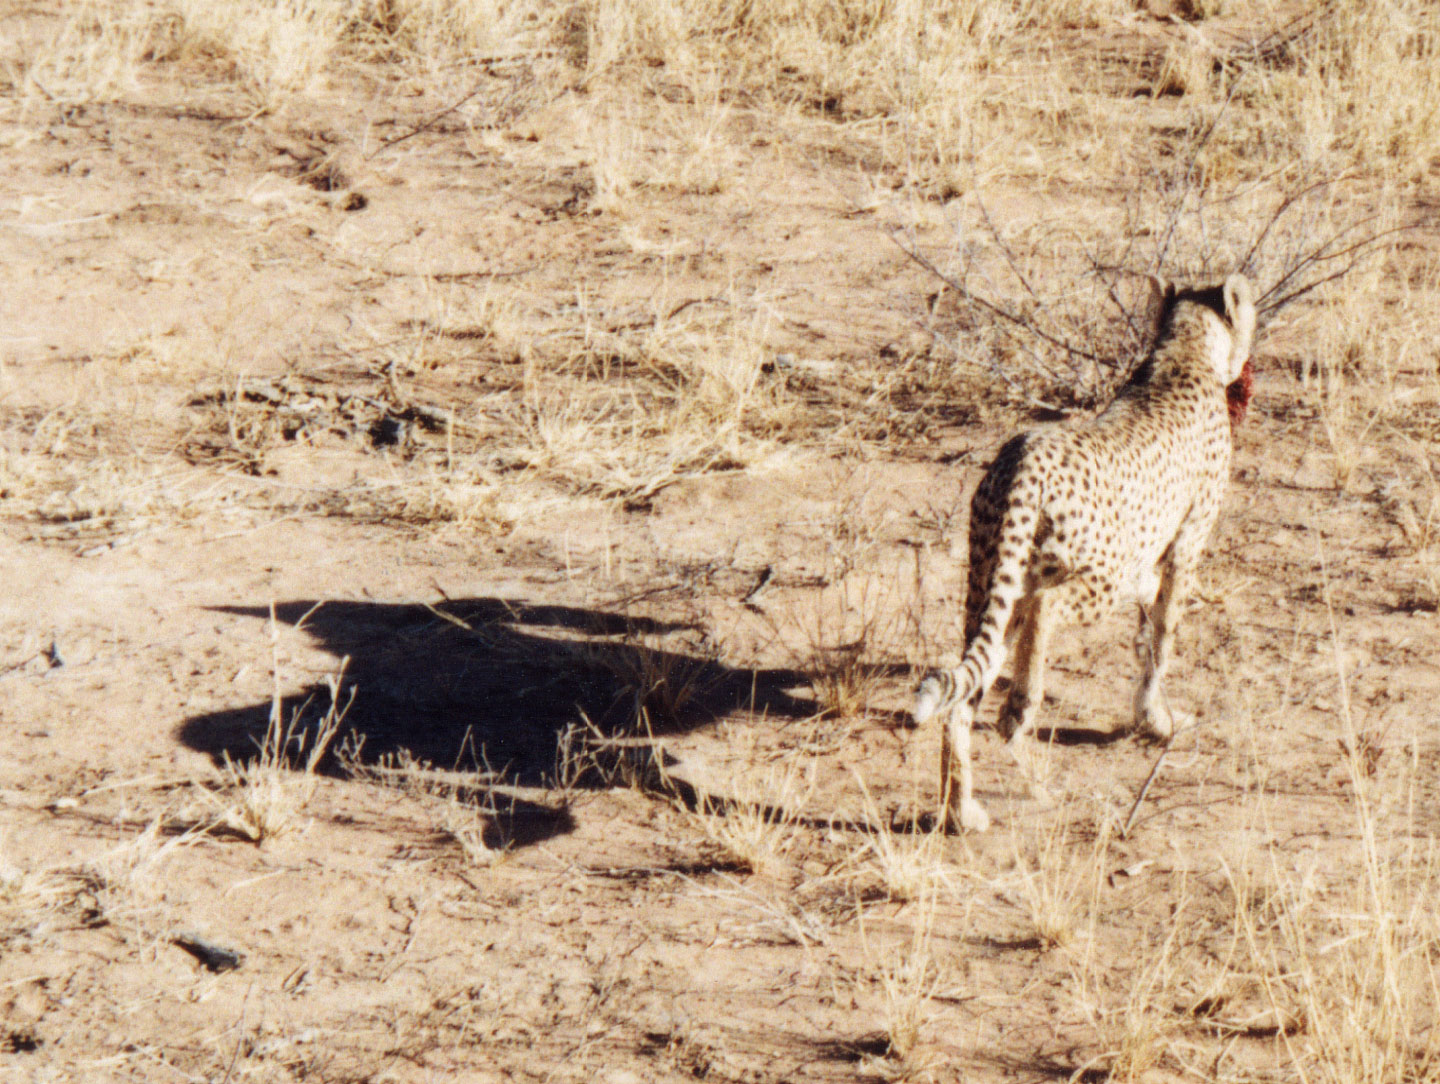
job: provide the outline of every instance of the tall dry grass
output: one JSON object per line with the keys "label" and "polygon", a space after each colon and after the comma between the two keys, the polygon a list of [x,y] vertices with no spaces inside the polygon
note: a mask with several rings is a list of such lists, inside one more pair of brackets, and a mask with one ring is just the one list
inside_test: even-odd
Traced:
{"label": "tall dry grass", "polygon": [[[915,0],[762,0],[742,4],[729,0],[578,0],[574,3],[411,0],[159,0],[82,0],[50,18],[26,21],[1,52],[0,78],[26,95],[65,103],[123,98],[170,63],[194,65],[248,88],[262,109],[276,108],[371,59],[397,63],[453,93],[456,73],[480,64],[546,63],[558,57],[583,86],[709,91],[765,113],[811,113],[874,145],[885,161],[958,193],[977,176],[976,164],[1031,171],[1048,180],[1072,166],[1120,168],[1160,111],[1136,90],[1179,96],[1181,118],[1227,109],[1246,118],[1221,141],[1233,152],[1204,164],[1212,177],[1263,175],[1278,153],[1309,166],[1339,164],[1407,182],[1421,178],[1440,154],[1439,13],[1423,0],[1336,0],[1307,11],[1219,6],[1221,19],[1205,18],[1211,5],[1188,5],[1190,24],[1154,23],[1120,0],[1048,5],[1031,0],[974,0],[938,7]],[[1125,33],[1129,68],[1108,58],[1094,28]]]}
{"label": "tall dry grass", "polygon": [[1307,157],[1337,152],[1359,166],[1393,170],[1396,180],[1415,181],[1436,163],[1440,144],[1440,10],[1422,0],[1380,0],[1374,3],[1343,0],[1323,6],[1305,26],[1304,35],[1293,46],[1293,62],[1281,65],[1272,86],[1281,102],[1290,105],[1296,150]]}

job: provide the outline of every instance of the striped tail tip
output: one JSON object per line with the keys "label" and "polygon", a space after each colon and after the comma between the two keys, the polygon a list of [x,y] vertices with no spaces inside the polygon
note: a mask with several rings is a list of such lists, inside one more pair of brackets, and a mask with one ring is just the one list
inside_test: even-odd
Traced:
{"label": "striped tail tip", "polygon": [[935,715],[944,698],[943,682],[934,674],[925,678],[917,688],[912,711],[913,719],[917,725],[922,725]]}

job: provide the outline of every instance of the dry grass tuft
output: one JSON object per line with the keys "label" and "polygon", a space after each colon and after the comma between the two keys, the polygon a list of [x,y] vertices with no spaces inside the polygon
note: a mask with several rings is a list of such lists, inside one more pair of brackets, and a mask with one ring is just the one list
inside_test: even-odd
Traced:
{"label": "dry grass tuft", "polygon": [[944,976],[932,942],[937,918],[935,895],[925,895],[914,900],[908,939],[884,950],[878,949],[862,918],[860,930],[868,965],[861,973],[865,980],[878,986],[887,1051],[875,1066],[885,1079],[896,1081],[930,1081],[945,1062],[931,1044],[936,997],[941,994]]}
{"label": "dry grass tuft", "polygon": [[[806,807],[816,787],[815,759],[788,755],[764,767],[749,769],[731,778],[728,797],[700,795],[693,809],[684,809],[687,822],[727,858],[755,873],[775,877],[787,872],[793,851],[806,839]],[[743,758],[741,763],[748,764],[752,758]]]}
{"label": "dry grass tuft", "polygon": [[1071,806],[1045,817],[1045,822],[1037,826],[1033,860],[1023,853],[1017,836],[1015,857],[1017,870],[1014,890],[1041,945],[1047,948],[1083,947],[1091,937],[1098,907],[1098,897],[1106,876],[1106,862],[1112,829],[1109,819],[1102,815],[1090,843],[1077,845],[1074,835],[1077,827]]}
{"label": "dry grass tuft", "polygon": [[301,815],[316,791],[318,780],[316,771],[340,729],[355,694],[353,687],[342,697],[343,674],[349,659],[343,659],[335,673],[326,676],[330,702],[318,719],[306,720],[308,702],[295,709],[285,720],[279,661],[279,634],[272,603],[270,621],[272,656],[272,704],[267,727],[254,758],[238,763],[225,754],[223,773],[224,791],[211,797],[218,808],[215,822],[259,844],[288,835],[302,827]]}
{"label": "dry grass tuft", "polygon": [[955,872],[946,859],[952,843],[939,825],[929,832],[898,831],[886,818],[859,773],[851,771],[863,798],[864,819],[871,827],[866,836],[865,850],[889,898],[901,902],[933,903],[940,895],[953,896],[958,889]]}

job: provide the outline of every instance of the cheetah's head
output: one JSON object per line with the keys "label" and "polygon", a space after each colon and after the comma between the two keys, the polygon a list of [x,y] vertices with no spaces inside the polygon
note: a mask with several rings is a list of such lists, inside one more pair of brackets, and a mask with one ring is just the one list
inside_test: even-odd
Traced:
{"label": "cheetah's head", "polygon": [[1249,358],[1256,326],[1256,311],[1252,288],[1245,275],[1237,273],[1229,276],[1220,286],[1181,288],[1152,277],[1152,286],[1157,296],[1158,329],[1157,338],[1163,337],[1166,325],[1182,306],[1195,305],[1208,312],[1206,319],[1210,362],[1221,383],[1228,386],[1239,379]]}

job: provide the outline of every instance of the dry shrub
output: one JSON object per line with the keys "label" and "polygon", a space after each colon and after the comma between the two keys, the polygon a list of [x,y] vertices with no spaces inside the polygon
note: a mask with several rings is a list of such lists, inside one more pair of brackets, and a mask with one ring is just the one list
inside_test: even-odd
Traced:
{"label": "dry shrub", "polygon": [[264,3],[221,3],[214,0],[171,0],[180,26],[181,54],[220,55],[230,60],[241,83],[264,103],[274,107],[288,96],[313,90],[332,67],[350,21],[352,5],[341,0],[281,0]]}
{"label": "dry shrub", "polygon": [[174,22],[141,5],[120,6],[93,0],[70,5],[62,19],[29,21],[7,20],[7,25],[19,25],[0,45],[0,89],[12,88],[18,91],[23,102],[62,105],[120,100],[136,91],[144,65],[155,57],[168,55],[173,44]]}
{"label": "dry shrub", "polygon": [[871,499],[870,475],[862,468],[848,463],[844,473],[836,476],[832,513],[820,524],[823,557],[817,589],[806,593],[801,605],[786,613],[766,614],[778,640],[786,646],[796,668],[808,676],[818,715],[847,719],[865,713],[909,657],[916,624],[911,608],[913,555],[887,552],[881,540],[891,514],[877,514]]}
{"label": "dry shrub", "polygon": [[[589,80],[617,81],[639,68],[663,68],[667,78],[692,86],[713,83],[714,73],[724,73],[726,84],[773,107],[837,120],[852,126],[876,124],[872,145],[883,161],[940,193],[958,192],[972,157],[998,161],[1012,156],[1012,137],[1018,129],[1037,136],[1035,117],[1056,115],[1058,104],[1033,78],[1033,65],[1054,62],[1044,52],[1044,40],[1063,27],[1096,24],[1122,7],[1102,0],[1053,7],[1025,0],[975,1],[938,7],[915,0],[834,0],[818,4],[776,0],[740,5],[726,0],[699,0],[657,6],[642,0],[591,0],[572,9],[572,43]],[[1042,39],[1037,53],[1027,48]]]}
{"label": "dry shrub", "polygon": [[498,536],[508,533],[516,521],[517,502],[507,499],[506,491],[480,467],[471,465],[468,471],[455,464],[446,469],[430,469],[423,478],[381,483],[358,482],[328,495],[324,511],[328,514],[341,515],[369,521],[408,525],[433,529],[441,527],[466,535],[477,533]]}
{"label": "dry shrub", "polygon": [[1032,843],[1034,851],[1033,866],[1018,836],[1015,840],[1016,876],[1015,894],[1028,916],[1041,947],[1062,948],[1076,944],[1088,954],[1098,911],[1098,900],[1105,877],[1112,830],[1111,820],[1101,812],[1094,838],[1087,844],[1074,839],[1076,824],[1072,819],[1073,807],[1066,806],[1039,826]]}
{"label": "dry shrub", "polygon": [[520,58],[545,46],[564,13],[564,5],[537,2],[508,3],[503,0],[368,0],[364,3],[346,5],[352,13],[352,35],[359,40],[398,46],[407,57],[426,63],[461,57],[477,58],[489,63]]}
{"label": "dry shrub", "polygon": [[909,946],[877,965],[874,973],[883,995],[885,1027],[892,1064],[884,1067],[892,1079],[913,1079],[932,1066],[922,1054],[922,1044],[933,1008],[931,1004],[939,990],[941,979],[930,942],[934,919],[934,902],[922,899]]}
{"label": "dry shrub", "polygon": [[1433,908],[1436,868],[1433,847],[1404,844],[1389,855],[1371,835],[1362,842],[1360,877],[1350,865],[1335,878],[1288,871],[1280,854],[1268,855],[1271,892],[1254,904],[1243,877],[1236,875],[1236,927],[1248,957],[1246,962],[1279,1028],[1279,1059],[1306,1078],[1331,1084],[1379,1084],[1383,1081],[1433,1081],[1440,1078],[1440,1041],[1437,1037],[1436,995],[1440,988],[1440,930]]}
{"label": "dry shrub", "polygon": [[888,820],[859,773],[851,771],[861,795],[864,818],[868,825],[864,850],[888,897],[892,900],[903,902],[921,901],[922,908],[928,900],[931,911],[939,894],[954,895],[959,887],[955,869],[947,860],[948,838],[940,826],[926,833],[913,826],[908,830],[897,830]]}
{"label": "dry shrub", "polygon": [[559,347],[526,363],[522,395],[491,421],[504,431],[505,469],[524,468],[541,478],[578,493],[640,505],[684,475],[751,466],[763,461],[773,448],[766,432],[785,416],[776,388],[763,382],[762,331],[754,339],[726,326],[668,321],[661,314],[650,327],[630,334],[596,332],[570,351]]}
{"label": "dry shrub", "polygon": [[[587,85],[651,83],[658,68],[668,84],[683,86],[690,97],[761,99],[788,110],[856,123],[881,122],[875,146],[884,161],[943,191],[959,191],[963,165],[976,154],[999,162],[1009,158],[1017,125],[1039,142],[1047,142],[1043,127],[1063,111],[1054,94],[1033,80],[1033,66],[1049,61],[1046,38],[1071,26],[1099,24],[1125,8],[1116,0],[1089,0],[1057,10],[1031,0],[976,0],[937,8],[919,1],[834,0],[815,5],[786,0],[741,4],[720,0],[657,4],[644,0],[584,0],[566,7],[531,1],[511,5],[482,0],[449,5],[433,0],[283,0],[279,3],[172,0],[159,4],[90,5],[61,18],[38,49],[21,50],[11,61],[23,80],[45,88],[43,96],[68,102],[114,100],[134,90],[151,65],[175,61],[217,67],[252,95],[260,111],[281,110],[289,98],[318,91],[353,63],[376,55],[399,59],[428,79],[446,79],[456,63],[527,64],[558,49]],[[714,191],[725,182],[714,169],[713,139],[702,134],[689,157],[689,191]],[[600,205],[615,206],[625,195],[614,171],[599,170]]]}

